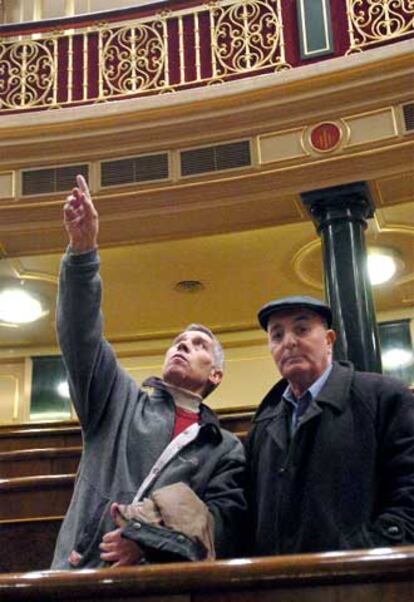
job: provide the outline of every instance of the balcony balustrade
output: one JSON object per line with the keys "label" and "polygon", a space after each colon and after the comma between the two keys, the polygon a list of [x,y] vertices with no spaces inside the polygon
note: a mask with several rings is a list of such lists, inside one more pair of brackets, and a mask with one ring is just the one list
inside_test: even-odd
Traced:
{"label": "balcony balustrade", "polygon": [[[306,18],[306,11],[292,12],[292,4],[282,0],[223,0],[181,8],[184,4],[170,3],[170,10],[160,10],[158,6],[131,14],[131,10],[105,13],[105,22],[97,20],[99,15],[58,20],[22,25],[0,26],[0,53],[0,114],[104,102],[145,95],[172,92],[188,88],[222,83],[226,81],[285,70],[308,62],[298,55],[298,31],[305,30],[297,20]],[[334,35],[334,47],[331,55],[317,58],[321,60],[365,49],[379,44],[393,42],[414,35],[414,6],[411,0],[331,0],[332,28]]]}
{"label": "balcony balustrade", "polygon": [[410,0],[346,0],[349,29],[350,43],[350,52],[363,50],[370,46],[383,42],[395,41],[406,37],[414,32],[414,3]]}

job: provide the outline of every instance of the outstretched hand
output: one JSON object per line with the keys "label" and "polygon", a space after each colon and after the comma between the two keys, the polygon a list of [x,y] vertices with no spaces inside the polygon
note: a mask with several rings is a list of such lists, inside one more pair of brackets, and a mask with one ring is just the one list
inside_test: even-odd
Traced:
{"label": "outstretched hand", "polygon": [[64,224],[69,237],[69,244],[74,252],[84,252],[96,248],[97,244],[98,230],[99,226],[98,219],[98,214],[92,201],[89,189],[87,183],[82,175],[77,175],[76,180],[77,186],[73,189],[72,194],[67,197],[64,207]]}

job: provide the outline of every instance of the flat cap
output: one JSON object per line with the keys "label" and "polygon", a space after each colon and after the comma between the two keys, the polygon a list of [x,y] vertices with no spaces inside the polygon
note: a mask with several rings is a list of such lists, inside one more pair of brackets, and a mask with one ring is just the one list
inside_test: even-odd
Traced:
{"label": "flat cap", "polygon": [[330,307],[326,304],[318,299],[308,296],[290,296],[271,301],[261,308],[258,313],[258,320],[262,328],[267,331],[267,327],[270,316],[279,311],[300,308],[308,309],[314,311],[326,320],[329,329],[332,324],[332,313]]}

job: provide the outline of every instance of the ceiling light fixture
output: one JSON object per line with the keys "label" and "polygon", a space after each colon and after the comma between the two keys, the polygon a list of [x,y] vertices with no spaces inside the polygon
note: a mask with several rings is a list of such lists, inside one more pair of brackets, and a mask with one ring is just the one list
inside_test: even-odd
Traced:
{"label": "ceiling light fixture", "polygon": [[174,287],[175,290],[181,292],[189,294],[193,294],[199,292],[205,288],[203,282],[196,280],[182,280],[177,283]]}
{"label": "ceiling light fixture", "polygon": [[26,290],[15,287],[4,289],[0,292],[0,321],[11,324],[24,324],[36,321],[45,315],[47,312],[43,310],[42,306],[39,300]]}
{"label": "ceiling light fixture", "polygon": [[382,284],[391,280],[396,273],[399,266],[402,262],[394,251],[390,249],[377,247],[373,247],[368,250],[368,256],[367,260],[369,280],[373,286]]}

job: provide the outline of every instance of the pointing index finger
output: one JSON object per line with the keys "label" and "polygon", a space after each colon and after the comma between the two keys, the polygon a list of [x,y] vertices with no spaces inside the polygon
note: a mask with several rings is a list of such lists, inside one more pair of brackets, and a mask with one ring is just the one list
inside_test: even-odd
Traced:
{"label": "pointing index finger", "polygon": [[89,201],[91,197],[88,185],[85,179],[82,175],[81,176],[80,174],[76,176],[76,181],[77,185],[81,191],[86,196]]}

